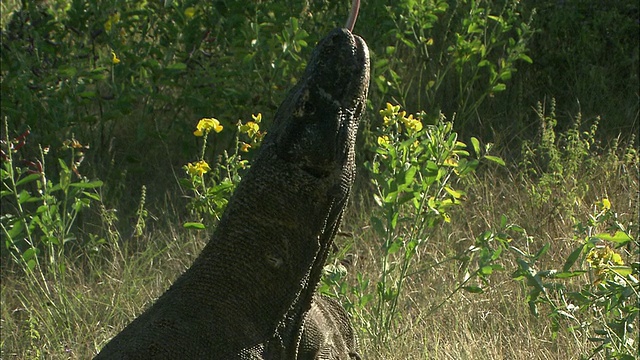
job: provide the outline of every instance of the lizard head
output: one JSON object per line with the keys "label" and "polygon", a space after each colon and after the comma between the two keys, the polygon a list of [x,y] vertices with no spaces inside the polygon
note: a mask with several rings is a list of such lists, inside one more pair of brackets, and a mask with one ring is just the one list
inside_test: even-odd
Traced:
{"label": "lizard head", "polygon": [[322,178],[338,174],[344,176],[345,166],[353,168],[353,155],[358,122],[364,108],[369,84],[369,52],[366,44],[363,40],[346,29],[335,29],[324,38],[316,47],[301,79],[278,110],[274,127],[276,150],[278,157],[297,166],[315,177]]}

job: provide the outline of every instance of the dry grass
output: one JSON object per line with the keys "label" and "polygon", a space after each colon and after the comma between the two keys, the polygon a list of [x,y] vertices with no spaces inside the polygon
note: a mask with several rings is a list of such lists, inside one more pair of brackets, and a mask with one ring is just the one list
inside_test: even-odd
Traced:
{"label": "dry grass", "polygon": [[[401,318],[387,345],[377,347],[366,334],[361,323],[354,324],[361,330],[361,344],[365,359],[578,359],[580,354],[586,354],[593,347],[586,339],[591,333],[561,330],[557,338],[552,340],[549,319],[544,316],[537,318],[530,314],[525,300],[526,290],[521,283],[511,280],[507,271],[491,276],[491,285],[484,294],[457,293],[436,312],[430,311],[451,293],[463,275],[454,260],[432,268],[433,263],[469,246],[477,234],[496,225],[501,214],[506,214],[511,221],[528,226],[536,241],[529,245],[533,248],[551,240],[554,245],[546,263],[558,267],[572,248],[572,223],[559,216],[548,216],[543,209],[534,209],[524,187],[513,183],[514,177],[492,173],[470,185],[468,202],[452,216],[453,223],[434,229],[428,245],[424,247],[415,266],[416,273],[409,278],[400,305]],[[125,242],[122,248],[114,245],[104,249],[101,257],[82,256],[63,260],[67,270],[62,277],[45,276],[46,284],[42,279],[25,277],[7,266],[3,267],[1,292],[2,310],[2,359],[86,359],[95,354],[105,343],[167,288],[170,284],[191,262],[206,242],[206,233],[189,232],[173,224],[165,224],[142,238]],[[379,275],[379,245],[367,225],[368,216],[362,208],[353,205],[343,228],[355,236],[350,239],[339,238],[338,243],[352,242],[353,260],[349,269],[351,278],[358,270],[373,280]],[[620,213],[630,218],[638,215],[637,198],[628,196],[638,192],[638,178],[631,175],[618,182],[603,182],[592,184],[594,200],[601,194],[607,194]],[[576,218],[587,216],[592,199],[584,199],[584,204],[576,207]],[[505,267],[509,268],[511,259],[505,258]]]}

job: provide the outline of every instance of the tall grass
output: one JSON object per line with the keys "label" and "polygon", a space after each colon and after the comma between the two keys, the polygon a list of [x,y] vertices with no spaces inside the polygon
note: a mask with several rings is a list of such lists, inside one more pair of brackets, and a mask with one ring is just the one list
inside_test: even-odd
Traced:
{"label": "tall grass", "polygon": [[[87,259],[64,259],[68,273],[59,282],[46,284],[40,280],[26,278],[18,269],[3,268],[2,285],[2,357],[28,359],[85,359],[96,353],[100,347],[146,307],[150,305],[190,263],[206,241],[206,234],[195,235],[178,224],[170,224],[157,231],[146,233],[133,248],[144,247],[144,251],[135,251],[104,249],[109,261],[91,261]],[[458,293],[433,314],[430,309],[441,302],[460,280],[460,269],[454,262],[433,268],[421,269],[419,265],[406,283],[406,295],[398,305],[401,318],[386,347],[375,349],[363,330],[366,324],[354,323],[359,332],[364,357],[374,359],[573,359],[593,348],[587,339],[594,334],[563,330],[554,341],[551,337],[551,321],[547,317],[532,317],[526,304],[524,288],[504,274],[491,278],[492,286],[483,294]],[[452,215],[456,225],[442,225],[431,234],[432,243],[418,255],[423,260],[441,259],[470,245],[475,234],[499,221],[494,215],[502,210],[515,212],[523,201],[530,200],[525,192],[516,190],[509,178],[490,174],[492,184],[478,184],[468,190],[476,198]],[[375,277],[380,270],[378,240],[371,229],[364,225],[360,211],[354,204],[342,230],[355,234],[351,246],[351,263],[348,267],[350,273],[360,272],[366,276]],[[540,241],[553,240],[557,245],[546,261],[559,267],[570,250],[570,245],[562,245],[572,237],[572,229],[555,220],[540,224],[533,236]],[[611,202],[622,204],[620,211],[638,217],[637,208],[624,206],[624,195],[618,195]],[[522,213],[516,221],[522,223],[540,223],[536,216]],[[338,246],[344,246],[345,239],[338,238]],[[489,198],[474,195],[484,192]]]}

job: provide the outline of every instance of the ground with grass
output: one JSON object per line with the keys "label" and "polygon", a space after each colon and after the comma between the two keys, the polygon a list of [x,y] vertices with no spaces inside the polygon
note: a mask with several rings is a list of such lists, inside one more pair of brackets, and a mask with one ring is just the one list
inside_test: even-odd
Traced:
{"label": "ground with grass", "polygon": [[[472,245],[475,237],[484,231],[499,226],[499,214],[506,214],[514,223],[531,224],[530,240],[514,239],[518,247],[536,249],[549,241],[553,246],[543,261],[548,268],[560,268],[576,244],[574,225],[560,217],[549,217],[542,222],[545,210],[536,210],[525,186],[518,186],[511,173],[497,169],[488,171],[467,185],[468,200],[452,214],[452,222],[442,224],[433,229],[427,246],[423,246],[407,279],[399,305],[399,316],[386,343],[376,343],[365,313],[373,307],[359,308],[354,323],[359,332],[364,357],[375,359],[576,359],[590,353],[596,346],[587,339],[595,335],[590,327],[568,331],[571,320],[565,318],[556,337],[552,336],[552,323],[543,310],[538,318],[531,314],[526,300],[527,290],[525,285],[512,279],[508,270],[491,276],[483,294],[460,292],[451,295],[464,276],[463,265],[451,257]],[[102,345],[145,308],[150,305],[193,260],[207,240],[207,231],[196,232],[182,228],[179,215],[162,208],[149,211],[159,220],[149,222],[150,229],[142,236],[125,240],[117,231],[96,253],[80,253],[58,259],[57,266],[62,266],[64,271],[37,271],[27,275],[18,267],[5,261],[2,277],[2,358],[83,359],[95,354]],[[350,248],[346,255],[333,261],[344,263],[348,271],[347,282],[356,283],[355,273],[375,280],[380,274],[380,243],[367,220],[369,211],[376,211],[362,192],[354,197],[342,229],[344,235],[337,238],[337,245]],[[638,193],[637,167],[627,178],[591,184],[592,194],[606,194],[620,216],[630,222],[638,217],[638,196],[628,196]],[[574,219],[587,219],[592,212],[598,196],[584,198],[582,206],[574,206]],[[580,287],[591,282],[586,274],[572,280],[570,286]],[[504,258],[504,269],[515,269],[514,258]],[[594,320],[587,314],[582,314],[583,319]]]}

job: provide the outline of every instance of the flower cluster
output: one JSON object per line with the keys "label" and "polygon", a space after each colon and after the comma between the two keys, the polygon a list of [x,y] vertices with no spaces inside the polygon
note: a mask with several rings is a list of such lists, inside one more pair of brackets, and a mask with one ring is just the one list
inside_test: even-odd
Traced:
{"label": "flower cluster", "polygon": [[223,127],[217,119],[213,118],[203,118],[198,122],[196,131],[194,131],[194,135],[199,137],[203,136],[207,134],[212,130],[216,132],[216,133],[220,133],[223,129]]}
{"label": "flower cluster", "polygon": [[119,22],[120,20],[120,14],[117,12],[108,17],[108,19],[104,24],[104,29],[108,32],[110,32],[113,27],[113,25]]}
{"label": "flower cluster", "polygon": [[600,208],[601,211],[607,211],[611,209],[611,205],[610,201],[606,198],[605,198],[595,204]]}
{"label": "flower cluster", "polygon": [[414,119],[412,114],[407,117],[404,116],[404,112],[403,110],[401,120],[409,132],[417,132],[421,130],[422,130],[423,126],[421,121],[417,119]]}
{"label": "flower cluster", "polygon": [[[412,135],[417,133],[423,129],[423,125],[420,119],[414,118],[413,114],[407,115],[406,111],[400,111],[400,106],[387,103],[385,109],[380,110],[380,114],[383,118],[383,125],[385,128],[402,125],[408,135]],[[378,137],[378,144],[381,146],[385,146],[389,144],[389,138],[387,135]]]}
{"label": "flower cluster", "polygon": [[211,169],[207,162],[203,160],[201,160],[195,163],[189,163],[186,165],[186,169],[189,174],[192,175],[202,176],[204,174],[210,171]]}
{"label": "flower cluster", "polygon": [[250,148],[261,142],[266,132],[260,132],[260,125],[262,118],[261,112],[256,115],[252,115],[252,121],[243,124],[241,120],[238,121],[237,127],[240,134],[245,134],[249,137],[249,142],[240,141],[239,144],[241,152],[248,152]]}
{"label": "flower cluster", "polygon": [[587,255],[586,260],[590,267],[595,270],[596,279],[595,284],[599,283],[605,276],[608,273],[612,266],[623,266],[624,263],[619,253],[617,253],[607,245],[605,246],[598,246],[590,250],[590,251]]}
{"label": "flower cluster", "polygon": [[605,268],[611,266],[620,266],[625,265],[620,255],[617,253],[607,245],[603,247],[596,247],[591,250],[587,255],[586,259],[592,268],[600,269]]}

